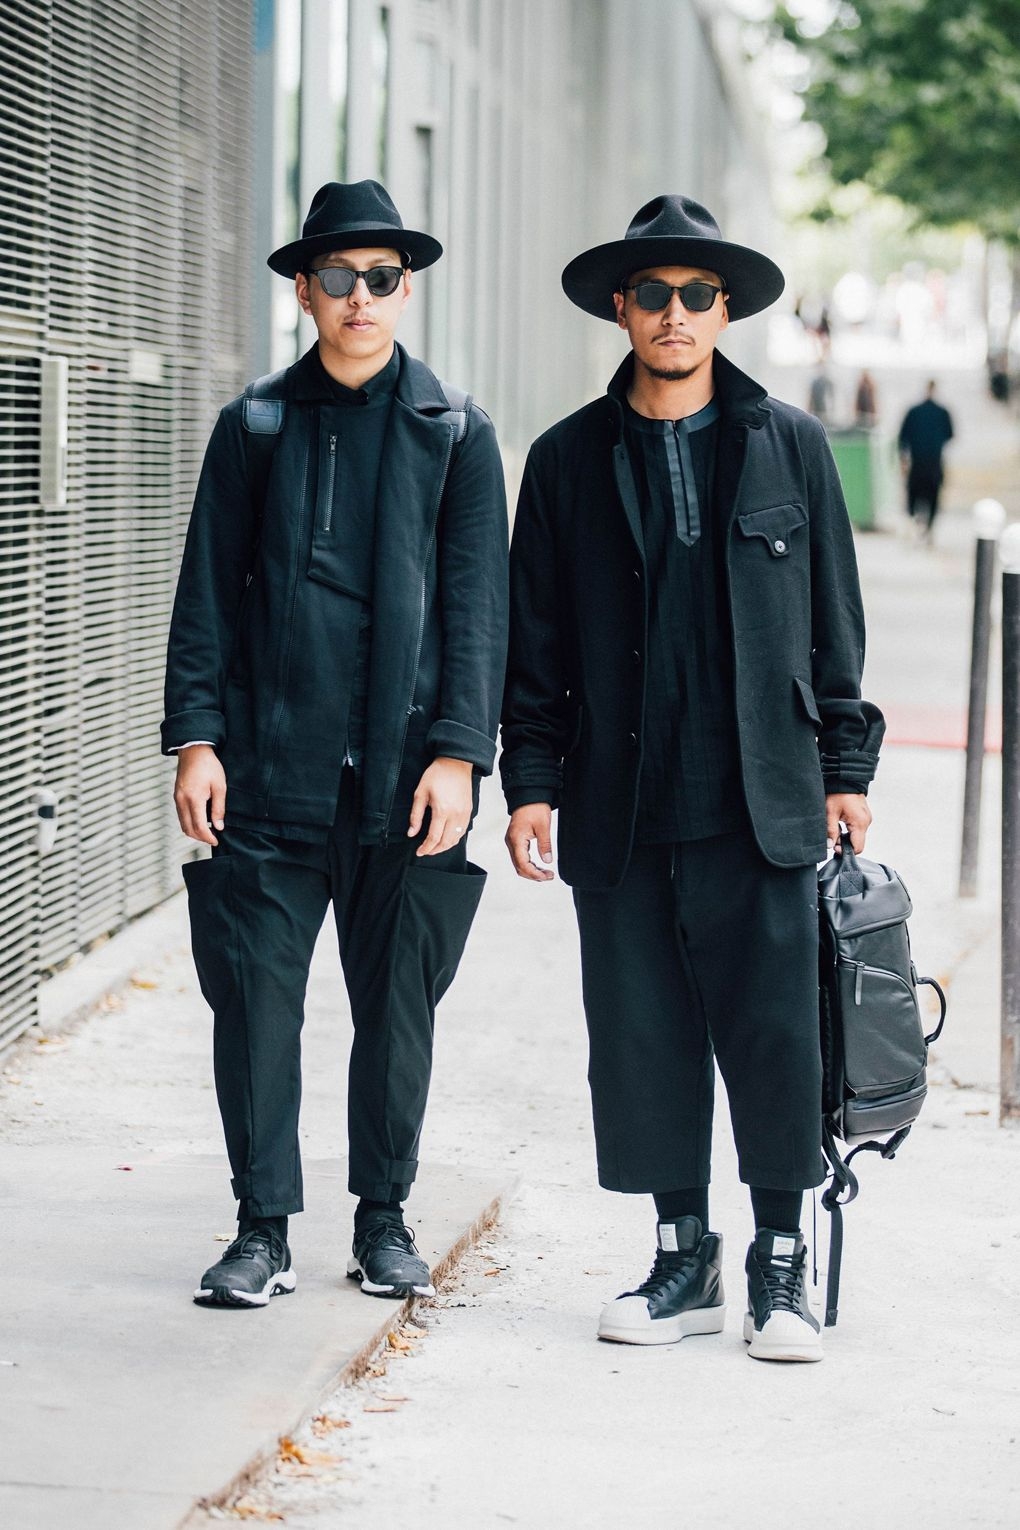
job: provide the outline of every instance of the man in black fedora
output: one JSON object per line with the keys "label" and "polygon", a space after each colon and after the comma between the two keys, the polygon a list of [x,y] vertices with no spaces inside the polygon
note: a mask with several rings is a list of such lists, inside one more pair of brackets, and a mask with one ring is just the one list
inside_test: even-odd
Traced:
{"label": "man in black fedora", "polygon": [[816,866],[845,823],[858,850],[871,818],[866,798],[884,723],[860,694],[864,626],[849,522],[823,430],[809,415],[771,398],[715,349],[725,325],[767,307],[784,289],[781,271],[761,253],[725,241],[707,209],[683,196],[661,196],[638,211],[624,239],[584,252],[565,268],[562,285],[574,304],[626,331],[632,348],[603,396],[554,426],[533,444],[524,475],[511,550],[511,628],[501,768],[511,819],[506,842],[519,875],[537,882],[551,879],[551,811],[558,807],[558,868],[572,887],[579,927],[599,1181],[606,1188],[655,1196],[658,1247],[648,1280],[605,1306],[598,1331],[603,1339],[650,1345],[722,1329],[721,1237],[709,1230],[708,1197],[715,1057],[726,1083],[741,1178],[749,1186],[756,1231],[747,1255],[748,1308],[743,1331],[755,1359],[820,1360],[820,1330],[806,1299],[801,1192],[823,1180],[817,993]]}
{"label": "man in black fedora", "polygon": [[178,756],[175,803],[183,832],[212,848],[212,857],[185,865],[196,967],[214,1018],[215,1079],[238,1208],[238,1237],[202,1278],[194,1299],[207,1305],[260,1306],[296,1285],[288,1245],[288,1215],[303,1209],[298,1120],[303,1003],[312,947],[331,902],[354,1025],[348,1100],[349,1188],[358,1198],[349,1273],[375,1296],[432,1295],[431,1277],[401,1213],[415,1175],[431,1066],[435,1005],[454,977],[485,878],[465,857],[480,777],[492,771],[505,659],[507,524],[502,468],[493,428],[484,413],[394,342],[395,326],[412,293],[412,273],[438,261],[443,249],[430,235],[406,229],[383,186],[370,181],[325,185],[313,199],[301,238],[269,256],[271,269],[294,280],[298,302],[315,323],[318,341],[293,367],[256,383],[221,411],[208,448],[187,537],[169,638],[163,749]]}

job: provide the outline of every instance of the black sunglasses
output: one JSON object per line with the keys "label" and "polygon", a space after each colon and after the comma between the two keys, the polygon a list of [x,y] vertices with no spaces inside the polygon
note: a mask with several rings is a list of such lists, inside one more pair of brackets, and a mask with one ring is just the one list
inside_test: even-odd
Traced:
{"label": "black sunglasses", "polygon": [[385,297],[395,292],[403,274],[403,268],[387,265],[381,265],[362,272],[347,267],[327,266],[304,272],[307,278],[318,277],[323,289],[329,297],[338,298],[349,296],[354,289],[359,278],[363,278],[371,295],[375,297]]}
{"label": "black sunglasses", "polygon": [[658,280],[647,280],[630,285],[622,284],[621,291],[634,293],[638,306],[647,311],[661,311],[667,307],[674,292],[678,294],[684,307],[691,312],[706,312],[713,306],[717,294],[727,290],[704,281],[693,281],[680,286],[674,286]]}

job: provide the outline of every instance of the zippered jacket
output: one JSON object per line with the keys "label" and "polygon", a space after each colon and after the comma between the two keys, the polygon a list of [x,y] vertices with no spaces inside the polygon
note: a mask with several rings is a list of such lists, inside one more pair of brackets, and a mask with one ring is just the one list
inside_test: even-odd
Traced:
{"label": "zippered jacket", "polygon": [[[605,395],[552,427],[531,448],[521,486],[511,552],[511,635],[502,729],[501,775],[509,809],[541,801],[558,807],[558,864],[565,882],[587,890],[617,886],[625,873],[633,841],[642,758],[649,595],[639,504],[624,440],[622,402],[632,375],[633,356],[626,357]],[[826,858],[825,792],[866,789],[876,769],[884,722],[878,708],[861,699],[864,623],[852,535],[840,483],[824,430],[814,417],[776,400],[717,351],[713,365],[720,420],[712,513],[726,518],[726,571],[732,633],[741,779],[755,839],[766,860],[778,866],[806,865]]]}
{"label": "zippered jacket", "polygon": [[[227,777],[227,810],[280,823],[330,826],[334,817],[345,750],[344,687],[335,664],[357,605],[322,579],[322,528],[312,549],[316,502],[332,411],[339,411],[310,352],[286,371],[286,421],[273,456],[260,526],[248,483],[241,396],[222,409],[208,445],[187,535],[169,636],[162,743],[164,753],[199,739],[215,745]],[[482,776],[492,771],[506,651],[508,534],[503,469],[492,423],[475,405],[459,442],[443,389],[430,369],[398,347],[401,364],[384,446],[377,493],[373,558],[372,631],[362,792],[361,842],[379,843],[406,830],[411,798],[424,768],[438,755],[468,760]]]}

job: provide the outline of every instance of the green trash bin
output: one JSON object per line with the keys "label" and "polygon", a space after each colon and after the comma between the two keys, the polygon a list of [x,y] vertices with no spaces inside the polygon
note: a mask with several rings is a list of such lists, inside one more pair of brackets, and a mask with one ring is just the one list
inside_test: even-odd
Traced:
{"label": "green trash bin", "polygon": [[828,429],[829,441],[840,477],[851,521],[859,529],[875,529],[875,487],[879,464],[876,458],[876,440],[874,432],[859,428]]}

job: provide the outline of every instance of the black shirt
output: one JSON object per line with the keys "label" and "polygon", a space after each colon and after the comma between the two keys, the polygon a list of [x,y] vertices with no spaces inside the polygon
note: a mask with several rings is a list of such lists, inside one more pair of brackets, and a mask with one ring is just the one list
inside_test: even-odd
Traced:
{"label": "black shirt", "polygon": [[713,401],[697,414],[679,422],[648,419],[624,405],[625,433],[641,510],[649,593],[648,652],[646,658],[646,703],[636,836],[638,843],[694,840],[739,830],[748,822],[740,776],[730,616],[725,567],[725,521],[714,502],[715,462],[719,433],[717,404]]}

